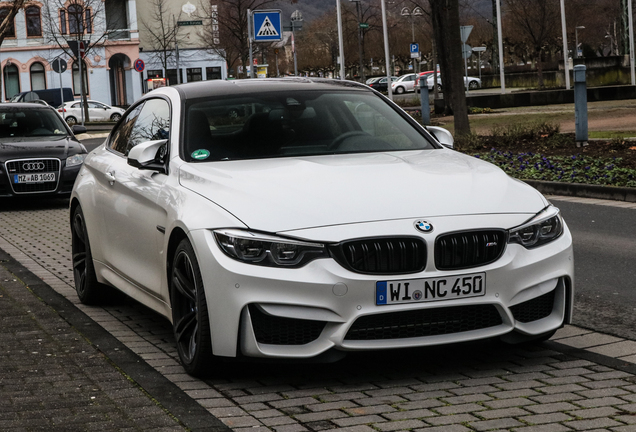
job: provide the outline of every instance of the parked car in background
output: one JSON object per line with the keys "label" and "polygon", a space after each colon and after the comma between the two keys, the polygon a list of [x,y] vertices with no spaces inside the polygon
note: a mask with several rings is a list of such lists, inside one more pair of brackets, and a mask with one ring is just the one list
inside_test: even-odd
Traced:
{"label": "parked car in background", "polygon": [[11,98],[10,102],[31,102],[39,100],[44,100],[49,105],[53,107],[58,107],[65,102],[72,101],[75,99],[71,88],[62,88],[62,92],[58,87],[53,89],[32,90],[19,93]]}
{"label": "parked car in background", "polygon": [[36,103],[5,103],[0,105],[0,197],[28,197],[32,198],[66,196],[70,194],[74,183],[87,152],[84,146],[75,138],[74,133],[81,133],[87,130],[81,126],[74,126],[72,130],[61,118],[53,108]]}
{"label": "parked car in background", "polygon": [[426,83],[426,79],[434,73],[434,71],[427,71],[423,72],[420,72],[417,77],[414,84],[414,88],[417,93],[419,93],[421,88],[420,84],[420,80],[422,80],[423,79]]}
{"label": "parked car in background", "polygon": [[382,78],[383,77],[374,77],[367,79],[365,83],[367,85],[369,85],[374,82]]}
{"label": "parked car in background", "polygon": [[411,74],[401,75],[396,81],[391,84],[392,91],[397,94],[402,94],[406,92],[410,92],[414,91],[414,86],[415,80],[418,74],[412,73]]}
{"label": "parked car in background", "polygon": [[[113,107],[97,101],[88,100],[88,111],[90,121],[102,122],[103,121],[118,121],[125,112],[123,108]],[[62,113],[66,121],[70,126],[78,123],[82,117],[82,103],[79,101],[65,102],[62,106],[58,108],[58,112]]]}
{"label": "parked car in background", "polygon": [[[471,90],[475,90],[481,88],[481,80],[478,78],[470,76],[464,77],[465,86]],[[434,78],[433,73],[427,77],[427,85],[430,91],[432,90],[434,85]],[[443,85],[441,79],[441,74],[437,73],[437,87],[439,91],[443,91]]]}
{"label": "parked car in background", "polygon": [[[387,77],[385,76],[376,81],[372,82],[369,86],[374,89],[381,92],[388,92]],[[392,82],[397,80],[399,78],[395,76],[391,77]]]}
{"label": "parked car in background", "polygon": [[[391,101],[364,85],[349,81],[308,78],[195,82],[152,90],[131,107],[103,144],[88,154],[74,187],[70,204],[73,270],[78,298],[87,305],[107,301],[114,287],[171,320],[179,358],[186,371],[192,375],[223,374],[225,358],[244,357],[297,360],[318,357],[336,359],[345,352],[420,347],[499,337],[510,344],[545,339],[571,321],[574,297],[572,237],[558,210],[534,188],[511,177],[489,162],[452,150],[452,135],[444,129],[422,126]],[[229,115],[238,106],[245,116]]]}

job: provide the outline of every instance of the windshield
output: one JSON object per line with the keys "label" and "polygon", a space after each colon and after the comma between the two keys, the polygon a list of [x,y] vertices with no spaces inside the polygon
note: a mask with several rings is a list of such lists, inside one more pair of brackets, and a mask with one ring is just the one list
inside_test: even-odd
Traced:
{"label": "windshield", "polygon": [[34,105],[34,108],[16,108],[0,109],[0,138],[7,138],[12,137],[16,138],[40,136],[64,136],[69,134],[62,120],[57,113],[50,109],[43,108],[41,109]]}
{"label": "windshield", "polygon": [[435,148],[422,132],[410,123],[382,99],[375,95],[357,91],[298,91],[294,92],[272,92],[234,98],[212,99],[193,99],[186,107],[185,126],[184,159],[190,161],[209,161],[347,153],[428,149]]}

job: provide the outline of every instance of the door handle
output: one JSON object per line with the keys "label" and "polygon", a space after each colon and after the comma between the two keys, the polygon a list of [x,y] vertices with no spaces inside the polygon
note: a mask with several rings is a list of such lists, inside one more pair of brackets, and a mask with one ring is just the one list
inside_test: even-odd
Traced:
{"label": "door handle", "polygon": [[110,171],[112,172],[106,172],[105,175],[108,181],[113,186],[116,180],[114,171]]}

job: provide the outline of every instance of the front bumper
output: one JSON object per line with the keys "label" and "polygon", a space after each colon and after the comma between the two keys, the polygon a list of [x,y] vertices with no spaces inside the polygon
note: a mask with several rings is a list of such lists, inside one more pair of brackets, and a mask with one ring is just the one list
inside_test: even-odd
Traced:
{"label": "front bumper", "polygon": [[[418,274],[392,276],[359,274],[346,269],[330,258],[316,260],[299,269],[270,268],[246,264],[231,259],[220,251],[211,230],[198,230],[190,233],[200,263],[208,306],[214,355],[233,357],[239,354],[254,357],[305,358],[317,356],[331,349],[349,351],[400,348],[445,344],[494,337],[514,333],[530,337],[558,329],[571,319],[573,291],[573,259],[571,234],[565,225],[563,234],[553,242],[531,250],[509,243],[500,259],[488,265],[464,270],[440,271],[435,268],[433,253],[435,235],[422,234],[429,251],[426,269]],[[485,295],[478,297],[426,302],[376,306],[375,282],[464,275],[485,272],[487,282]],[[503,217],[484,216],[456,217],[435,221],[436,235],[457,230],[492,227],[494,219],[500,218],[498,226],[513,227],[528,219],[528,215],[508,215]],[[406,229],[403,221],[371,223],[348,227],[350,238],[358,238],[363,231],[374,236],[412,234],[412,221],[408,220]],[[342,226],[311,233],[311,240],[341,237]]]}
{"label": "front bumper", "polygon": [[[43,187],[34,187],[29,190],[20,190],[15,187],[11,180],[11,174],[7,170],[7,166],[4,162],[0,164],[0,197],[29,197],[33,196],[42,197],[65,197],[70,196],[76,178],[82,165],[77,165],[70,167],[66,167],[65,160],[54,159],[58,161],[60,168],[56,173],[58,176],[55,183],[49,184],[39,184]],[[21,158],[20,161],[25,161],[32,160],[36,161],[44,159],[52,160],[55,158]]]}

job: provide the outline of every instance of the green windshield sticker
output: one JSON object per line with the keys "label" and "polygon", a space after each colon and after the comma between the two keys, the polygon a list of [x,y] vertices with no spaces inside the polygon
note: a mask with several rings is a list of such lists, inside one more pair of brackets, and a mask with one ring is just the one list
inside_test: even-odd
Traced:
{"label": "green windshield sticker", "polygon": [[193,152],[192,152],[191,156],[193,159],[202,160],[206,159],[210,156],[210,152],[204,149],[200,149]]}

